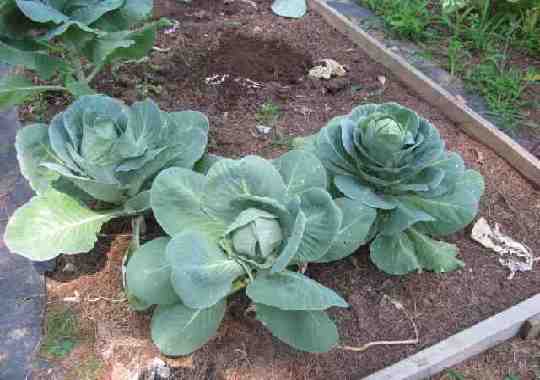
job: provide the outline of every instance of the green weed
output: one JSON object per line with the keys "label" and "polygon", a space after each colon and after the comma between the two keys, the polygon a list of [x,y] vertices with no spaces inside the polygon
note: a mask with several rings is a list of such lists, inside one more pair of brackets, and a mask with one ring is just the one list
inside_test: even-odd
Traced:
{"label": "green weed", "polygon": [[45,323],[45,335],[44,340],[41,346],[41,354],[45,357],[62,358],[69,354],[77,344],[77,337],[79,332],[77,319],[74,313],[68,309],[63,309],[61,310],[52,310],[47,313]]}
{"label": "green weed", "polygon": [[425,0],[360,0],[361,3],[369,8],[382,17],[387,27],[399,37],[414,40],[425,40],[431,35],[427,28],[434,22],[434,18],[430,13],[427,7],[429,1]]}
{"label": "green weed", "polygon": [[275,104],[271,101],[266,101],[260,108],[255,115],[257,122],[266,126],[271,126],[276,123],[280,116],[281,112],[279,106]]}

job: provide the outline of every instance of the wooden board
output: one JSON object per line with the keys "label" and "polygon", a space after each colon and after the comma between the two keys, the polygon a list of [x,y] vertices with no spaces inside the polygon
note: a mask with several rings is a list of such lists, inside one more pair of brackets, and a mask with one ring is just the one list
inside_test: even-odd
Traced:
{"label": "wooden board", "polygon": [[309,0],[311,8],[318,12],[327,22],[345,35],[367,53],[369,57],[383,65],[407,85],[418,93],[424,100],[437,108],[467,133],[492,149],[509,163],[536,186],[540,187],[540,161],[511,138],[497,128],[424,74],[410,64],[403,58],[388,49],[380,42],[364,31],[358,26],[335,10],[326,4],[326,0]]}
{"label": "wooden board", "polygon": [[532,320],[540,317],[540,294],[531,298],[473,326],[439,343],[395,364],[364,378],[363,380],[420,380],[436,374],[446,368],[451,367],[498,344],[515,336],[519,333],[524,322],[530,319]]}

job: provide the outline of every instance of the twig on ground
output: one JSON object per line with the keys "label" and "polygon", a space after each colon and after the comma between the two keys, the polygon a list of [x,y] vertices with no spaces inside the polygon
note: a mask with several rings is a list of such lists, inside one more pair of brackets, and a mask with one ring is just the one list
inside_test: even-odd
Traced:
{"label": "twig on ground", "polygon": [[119,303],[126,302],[128,298],[114,299],[100,296],[95,298],[90,298],[90,297],[85,300],[88,302],[97,302],[101,300],[108,301],[112,303]]}
{"label": "twig on ground", "polygon": [[411,323],[413,327],[415,335],[415,339],[399,340],[386,340],[376,341],[370,342],[359,347],[344,345],[339,345],[338,348],[343,350],[355,352],[363,352],[374,346],[389,345],[404,345],[419,344],[419,333],[418,328],[412,317],[409,313],[399,301],[395,300],[385,294],[383,297],[390,301],[397,309],[402,311]]}

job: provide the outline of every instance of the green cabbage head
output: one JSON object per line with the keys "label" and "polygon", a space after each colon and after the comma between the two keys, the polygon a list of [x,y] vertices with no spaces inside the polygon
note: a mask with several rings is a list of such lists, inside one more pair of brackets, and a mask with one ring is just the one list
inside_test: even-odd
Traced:
{"label": "green cabbage head", "polygon": [[55,116],[49,125],[36,124],[25,127],[17,135],[16,143],[19,165],[23,174],[37,194],[28,203],[17,210],[8,223],[5,235],[5,241],[10,250],[34,260],[44,260],[52,258],[61,253],[71,254],[90,250],[103,223],[115,217],[137,214],[149,208],[150,188],[153,179],[161,170],[175,166],[191,169],[207,150],[208,120],[203,114],[194,111],[162,112],[155,103],[150,100],[134,103],[131,107],[113,98],[99,95],[81,97],[64,111]]}
{"label": "green cabbage head", "polygon": [[[346,307],[347,303],[334,292],[296,270],[301,264],[321,260],[341,238],[342,213],[327,191],[327,180],[324,168],[313,154],[301,151],[292,151],[272,162],[256,156],[248,156],[240,160],[223,159],[212,166],[206,176],[181,168],[167,169],[158,175],[151,189],[151,203],[156,219],[168,235],[145,244],[133,254],[127,265],[127,286],[130,294],[146,305],[157,304],[151,323],[152,338],[162,352],[168,355],[185,355],[200,347],[215,333],[224,314],[227,296],[242,288],[255,305],[257,316],[274,335],[297,349],[315,352],[327,351],[337,343],[337,328],[324,311],[331,306]],[[368,225],[363,227],[366,235],[369,229]]]}
{"label": "green cabbage head", "polygon": [[[370,207],[377,211],[377,217],[370,234],[373,239],[370,248],[370,257],[377,267],[390,274],[403,274],[413,271],[429,270],[439,272],[451,271],[464,265],[457,257],[457,247],[431,238],[448,235],[462,229],[473,220],[478,211],[479,200],[484,190],[483,176],[473,170],[466,170],[462,158],[456,153],[447,151],[438,131],[428,122],[409,109],[394,103],[380,104],[370,104],[358,106],[348,115],[335,117],[319,133],[304,140],[304,148],[315,153],[328,171],[335,192],[351,201],[351,207],[348,211],[354,214],[354,204]],[[358,208],[360,213],[364,212],[362,208]]]}

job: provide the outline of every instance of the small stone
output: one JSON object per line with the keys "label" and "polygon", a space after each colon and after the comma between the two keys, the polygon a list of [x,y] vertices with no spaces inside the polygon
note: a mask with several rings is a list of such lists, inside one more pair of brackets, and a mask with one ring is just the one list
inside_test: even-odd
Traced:
{"label": "small stone", "polygon": [[256,125],[255,127],[258,133],[265,135],[268,135],[272,130],[272,128],[267,126],[261,125]]}
{"label": "small stone", "polygon": [[520,334],[523,339],[532,339],[539,338],[540,336],[540,316],[536,316],[526,321],[523,326]]}
{"label": "small stone", "polygon": [[62,268],[62,272],[67,273],[73,273],[77,271],[77,267],[72,263],[66,263],[64,267]]}

